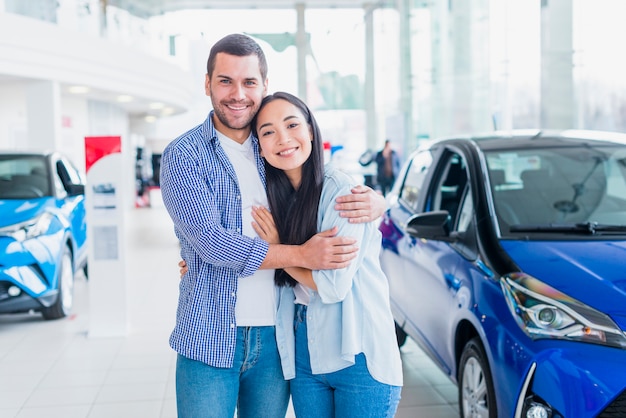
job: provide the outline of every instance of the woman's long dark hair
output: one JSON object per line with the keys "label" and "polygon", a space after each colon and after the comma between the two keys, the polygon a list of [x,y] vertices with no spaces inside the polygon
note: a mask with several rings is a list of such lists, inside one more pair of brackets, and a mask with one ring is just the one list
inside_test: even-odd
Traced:
{"label": "woman's long dark hair", "polygon": [[[267,194],[269,205],[278,230],[281,243],[298,245],[302,244],[318,232],[317,227],[317,217],[324,177],[323,144],[319,127],[308,106],[301,100],[295,96],[285,92],[277,92],[265,97],[261,104],[260,110],[267,104],[275,100],[285,100],[297,107],[301,112],[308,124],[312,133],[312,149],[311,154],[302,167],[302,181],[298,190],[294,189],[284,171],[273,167],[265,161]],[[294,286],[297,282],[282,269],[277,269],[275,275],[275,283],[280,286]],[[256,129],[257,117],[252,120],[252,127],[254,134],[258,139],[258,134]]]}

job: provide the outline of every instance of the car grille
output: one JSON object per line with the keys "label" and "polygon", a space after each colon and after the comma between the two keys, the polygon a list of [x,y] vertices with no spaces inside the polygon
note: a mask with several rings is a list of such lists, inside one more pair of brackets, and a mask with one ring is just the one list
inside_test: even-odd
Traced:
{"label": "car grille", "polygon": [[597,418],[611,418],[626,417],[626,391],[624,391],[606,408],[599,414]]}

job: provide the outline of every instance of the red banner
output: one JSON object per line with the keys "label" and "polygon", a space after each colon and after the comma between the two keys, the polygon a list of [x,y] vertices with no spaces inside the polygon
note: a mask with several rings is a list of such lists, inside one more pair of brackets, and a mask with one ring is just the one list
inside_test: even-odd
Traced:
{"label": "red banner", "polygon": [[85,137],[85,163],[86,171],[87,173],[92,165],[105,156],[115,153],[121,153],[121,136],[93,136],[91,137]]}

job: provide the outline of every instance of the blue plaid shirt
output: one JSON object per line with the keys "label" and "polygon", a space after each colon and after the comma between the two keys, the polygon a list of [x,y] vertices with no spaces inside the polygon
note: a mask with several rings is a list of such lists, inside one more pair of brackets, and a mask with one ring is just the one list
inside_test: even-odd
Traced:
{"label": "blue plaid shirt", "polygon": [[[259,268],[268,251],[268,244],[259,238],[252,238],[242,235],[242,219],[241,194],[236,174],[219,141],[212,120],[212,111],[204,122],[172,141],[163,152],[161,161],[160,184],[164,203],[174,224],[174,228],[181,245],[181,256],[186,262],[189,270],[181,280],[179,288],[180,292],[175,327],[170,338],[170,346],[181,355],[217,367],[232,367],[236,340],[235,308],[238,278],[251,275]],[[261,179],[265,185],[265,172],[259,152],[258,140],[253,138],[255,156]]]}

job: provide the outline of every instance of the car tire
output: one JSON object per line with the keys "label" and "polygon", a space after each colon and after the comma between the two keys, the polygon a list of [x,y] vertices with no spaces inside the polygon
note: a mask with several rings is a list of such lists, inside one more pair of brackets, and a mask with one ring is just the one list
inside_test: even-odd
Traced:
{"label": "car tire", "polygon": [[71,254],[69,248],[65,247],[64,251],[61,258],[59,271],[57,279],[57,288],[58,292],[56,301],[50,306],[42,309],[43,318],[47,320],[59,319],[67,316],[71,312],[73,304],[74,276]]}
{"label": "car tire", "polygon": [[466,343],[461,356],[458,371],[458,390],[460,414],[461,417],[473,417],[477,416],[493,418],[497,418],[497,408],[495,400],[495,392],[489,364],[482,344],[479,338],[475,337]]}
{"label": "car tire", "polygon": [[398,324],[394,322],[395,324],[395,330],[397,341],[397,343],[398,347],[402,347],[405,343],[407,338],[407,334],[406,333]]}

